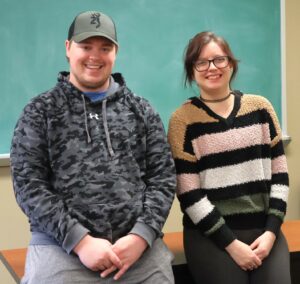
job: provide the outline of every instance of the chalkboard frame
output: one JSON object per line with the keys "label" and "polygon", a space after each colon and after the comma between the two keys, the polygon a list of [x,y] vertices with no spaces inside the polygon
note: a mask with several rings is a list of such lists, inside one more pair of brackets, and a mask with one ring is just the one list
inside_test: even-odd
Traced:
{"label": "chalkboard frame", "polygon": [[[0,57],[0,61],[4,62],[2,72],[8,71],[9,75],[4,74],[0,80],[1,84],[4,88],[4,99],[0,107],[1,118],[0,123],[0,129],[9,125],[9,134],[1,135],[1,139],[10,140],[15,122],[22,109],[31,98],[55,85],[56,74],[60,71],[69,69],[64,52],[64,42],[69,24],[78,11],[97,9],[102,10],[113,17],[117,25],[120,48],[115,70],[123,73],[130,88],[138,94],[148,99],[161,115],[166,127],[171,113],[188,97],[196,94],[183,88],[182,63],[182,54],[188,39],[201,30],[212,30],[228,39],[235,53],[242,54],[243,43],[237,48],[234,41],[234,20],[238,15],[225,16],[224,28],[218,26],[218,18],[217,0],[209,1],[211,6],[206,6],[204,0],[188,0],[184,1],[166,0],[122,0],[122,4],[116,0],[96,0],[78,1],[61,0],[61,5],[56,4],[56,9],[52,0],[30,0],[22,2],[15,0],[4,0],[0,20],[0,34],[4,35],[4,52]],[[277,9],[276,13],[279,18],[279,27],[277,31],[280,39],[279,48],[279,69],[280,76],[279,81],[280,94],[277,105],[276,110],[280,119],[284,135],[286,135],[285,36],[285,0],[276,0]],[[240,90],[252,92],[251,88],[245,88],[240,76],[247,77],[251,72],[241,64],[248,63],[250,59],[245,56],[241,57],[240,72],[235,83]],[[8,165],[9,157],[9,146],[3,150],[0,145],[0,165]],[[274,6],[274,0],[253,0],[250,13],[259,13],[256,3],[263,2],[268,3],[271,11]],[[240,5],[238,0],[225,0],[221,3],[229,3],[234,7]],[[195,18],[197,8],[202,17],[199,25]],[[177,69],[177,73],[173,76],[168,76],[171,68]],[[3,114],[7,112],[16,114],[13,119]],[[148,77],[158,71],[161,75],[154,78]],[[191,28],[187,28],[184,23],[195,17],[189,24]],[[246,38],[241,28],[241,42]],[[179,40],[175,39],[176,33],[181,36]],[[253,93],[264,95],[254,89]],[[227,22],[232,17],[232,26]],[[170,48],[164,48],[167,42]],[[146,22],[147,28],[142,27]],[[138,31],[133,38],[134,31]],[[40,35],[38,39],[34,34]],[[186,8],[189,3],[191,7]]]}

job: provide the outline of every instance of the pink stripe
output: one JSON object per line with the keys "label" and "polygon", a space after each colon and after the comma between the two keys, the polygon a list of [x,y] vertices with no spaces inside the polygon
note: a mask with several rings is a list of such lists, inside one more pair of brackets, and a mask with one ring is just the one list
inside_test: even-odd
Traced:
{"label": "pink stripe", "polygon": [[273,174],[280,173],[287,173],[288,171],[286,159],[285,155],[282,155],[272,160],[272,172]]}
{"label": "pink stripe", "polygon": [[197,174],[179,174],[181,175],[177,175],[177,194],[179,195],[189,191],[194,190],[200,188],[200,176]]}
{"label": "pink stripe", "polygon": [[263,124],[258,124],[246,127],[233,129],[224,132],[212,134],[208,134],[201,136],[197,138],[192,141],[196,157],[199,159],[200,157],[208,155],[232,150],[245,148],[250,146],[262,144],[270,144],[270,139],[269,128],[267,123]]}

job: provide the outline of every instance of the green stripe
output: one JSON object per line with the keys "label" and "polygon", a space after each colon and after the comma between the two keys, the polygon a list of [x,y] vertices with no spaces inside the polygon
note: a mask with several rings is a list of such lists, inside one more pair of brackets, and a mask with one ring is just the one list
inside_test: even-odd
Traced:
{"label": "green stripe", "polygon": [[217,231],[217,230],[225,224],[225,222],[223,218],[220,218],[219,220],[212,228],[205,232],[205,235],[209,236],[210,235]]}
{"label": "green stripe", "polygon": [[282,220],[283,220],[285,215],[284,212],[274,209],[269,209],[268,214],[272,214],[276,216]]}
{"label": "green stripe", "polygon": [[263,194],[259,194],[249,195],[227,200],[217,201],[213,202],[214,204],[221,213],[222,216],[237,214],[249,213],[253,213],[267,211],[268,205],[269,195],[267,194]]}

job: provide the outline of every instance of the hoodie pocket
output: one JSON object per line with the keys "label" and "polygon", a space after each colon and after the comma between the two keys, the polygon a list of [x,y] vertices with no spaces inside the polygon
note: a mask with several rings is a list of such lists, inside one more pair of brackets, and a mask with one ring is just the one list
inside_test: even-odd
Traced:
{"label": "hoodie pocket", "polygon": [[88,229],[89,229],[92,235],[99,237],[105,238],[111,241],[115,240],[120,237],[125,235],[129,232],[136,222],[137,218],[142,214],[143,206],[143,192],[141,192],[129,200],[117,201],[113,199],[105,203],[92,203],[88,204],[84,203],[73,205],[72,215],[77,218],[80,223]]}

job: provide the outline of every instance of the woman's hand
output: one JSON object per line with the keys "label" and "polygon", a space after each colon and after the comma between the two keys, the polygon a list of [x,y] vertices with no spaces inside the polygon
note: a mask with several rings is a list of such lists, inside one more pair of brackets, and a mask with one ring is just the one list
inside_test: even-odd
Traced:
{"label": "woman's hand", "polygon": [[261,261],[265,259],[269,254],[273,246],[276,239],[276,237],[274,233],[270,231],[266,231],[253,242],[250,246],[250,247],[253,251],[260,259]]}
{"label": "woman's hand", "polygon": [[239,266],[245,271],[247,270],[251,270],[255,269],[261,265],[262,261],[261,260],[251,248],[250,246],[236,239],[225,248],[225,249],[237,264]]}

